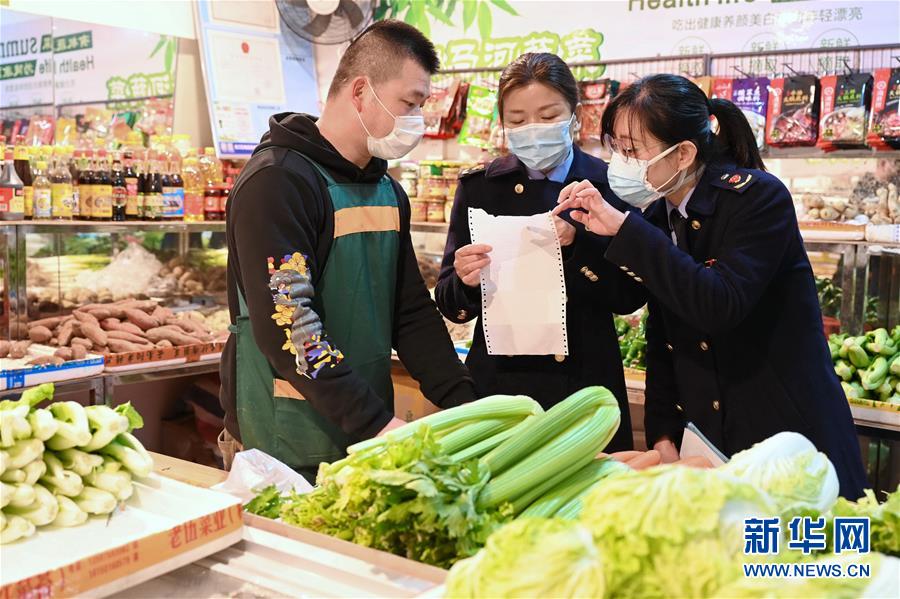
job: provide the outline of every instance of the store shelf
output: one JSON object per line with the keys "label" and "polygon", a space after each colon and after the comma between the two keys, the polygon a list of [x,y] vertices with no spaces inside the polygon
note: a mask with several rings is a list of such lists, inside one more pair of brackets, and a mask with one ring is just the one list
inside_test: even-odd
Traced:
{"label": "store shelf", "polygon": [[441,232],[446,233],[449,229],[449,223],[421,222],[411,222],[411,230],[419,232]]}
{"label": "store shelf", "polygon": [[25,233],[122,233],[151,231],[182,233],[187,232],[203,232],[207,231],[222,232],[226,229],[224,221],[195,222],[175,221],[171,222],[157,221],[125,221],[121,222],[103,221],[60,221],[0,221],[0,233],[4,233],[11,229],[16,228]]}
{"label": "store shelf", "polygon": [[856,158],[895,158],[900,155],[900,151],[896,150],[884,151],[877,151],[871,148],[843,149],[826,152],[815,146],[794,147],[784,148],[767,147],[761,154],[764,160],[771,159],[833,159]]}

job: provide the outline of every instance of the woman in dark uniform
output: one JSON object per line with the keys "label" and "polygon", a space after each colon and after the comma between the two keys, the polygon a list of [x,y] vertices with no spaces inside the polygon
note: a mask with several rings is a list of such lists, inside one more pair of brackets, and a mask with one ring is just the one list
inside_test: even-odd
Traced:
{"label": "woman in dark uniform", "polygon": [[764,168],[747,120],[730,101],[708,99],[696,85],[681,76],[655,75],[636,82],[611,102],[602,118],[603,137],[612,154],[608,176],[613,193],[644,213],[623,214],[607,201],[607,192],[588,181],[571,184],[561,192],[556,214],[573,208],[572,217],[599,236],[612,236],[604,257],[650,291],[645,418],[648,445],[660,450],[664,461],[675,461],[685,423],[691,421],[728,456],[781,431],[796,431],[808,437],[835,464],[843,496],[856,500],[867,483],[850,408],[834,373],[825,338],[812,269],[803,244],[789,190]]}
{"label": "woman in dark uniform", "polygon": [[[481,316],[480,271],[490,263],[491,247],[471,244],[467,213],[469,207],[480,208],[492,215],[526,216],[548,212],[555,207],[560,191],[568,182],[588,180],[609,196],[605,163],[580,151],[572,142],[580,112],[577,83],[567,65],[556,55],[531,53],[520,56],[504,70],[499,81],[498,106],[510,154],[462,174],[456,195],[442,267],[435,294],[438,307],[447,318],[460,324]],[[622,364],[612,313],[630,313],[645,303],[645,290],[602,257],[610,240],[586,233],[582,226],[555,219],[563,251],[567,300],[567,328],[570,356],[488,356],[482,327],[476,327],[474,341],[466,362],[475,381],[477,395],[506,394],[527,394],[547,409],[578,390],[591,385],[604,385],[616,395],[621,409],[621,425],[608,450],[614,451],[632,448],[633,442]]]}

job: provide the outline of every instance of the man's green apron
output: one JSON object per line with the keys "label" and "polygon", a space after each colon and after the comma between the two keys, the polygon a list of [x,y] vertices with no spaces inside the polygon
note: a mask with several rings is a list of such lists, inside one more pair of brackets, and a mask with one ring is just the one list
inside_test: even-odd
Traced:
{"label": "man's green apron", "polygon": [[[383,399],[388,410],[393,410],[393,391],[390,370],[399,242],[399,207],[394,187],[387,175],[376,184],[339,184],[318,164],[307,158],[325,179],[335,215],[334,236],[324,269],[316,284],[314,307],[322,321],[329,341],[343,352],[345,362]],[[242,442],[246,448],[258,448],[296,469],[308,473],[315,472],[320,462],[330,462],[346,456],[346,447],[355,441],[323,417],[292,387],[279,378],[254,341],[246,303],[240,295],[240,314],[231,330],[236,336],[236,366],[237,412]],[[327,367],[320,376],[328,376]]]}

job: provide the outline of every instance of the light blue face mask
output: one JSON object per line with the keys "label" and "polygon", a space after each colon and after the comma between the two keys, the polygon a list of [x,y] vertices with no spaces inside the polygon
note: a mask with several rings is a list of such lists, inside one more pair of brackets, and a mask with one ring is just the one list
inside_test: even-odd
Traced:
{"label": "light blue face mask", "polygon": [[[673,174],[668,180],[658,187],[654,187],[647,179],[648,168],[678,148],[677,143],[648,161],[634,158],[626,158],[618,152],[613,152],[607,173],[610,187],[615,194],[626,203],[643,211],[655,201],[666,194],[671,193],[697,178],[699,169],[689,175],[686,169],[682,169]],[[679,178],[669,190],[665,188],[677,177]]]}
{"label": "light blue face mask", "polygon": [[533,170],[545,172],[556,167],[565,160],[572,148],[573,141],[570,129],[575,117],[573,115],[569,120],[546,124],[542,123],[526,125],[507,130],[506,134],[509,150],[520,159],[525,166]]}

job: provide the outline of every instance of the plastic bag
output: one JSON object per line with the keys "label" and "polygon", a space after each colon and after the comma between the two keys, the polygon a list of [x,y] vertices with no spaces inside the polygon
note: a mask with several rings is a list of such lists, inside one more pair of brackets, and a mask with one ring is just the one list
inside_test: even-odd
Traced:
{"label": "plastic bag", "polygon": [[217,491],[225,492],[241,499],[242,503],[246,503],[255,497],[258,492],[269,485],[274,485],[283,494],[293,490],[300,494],[307,493],[313,489],[312,485],[302,476],[288,466],[256,448],[236,453],[228,478],[223,482],[210,488]]}

